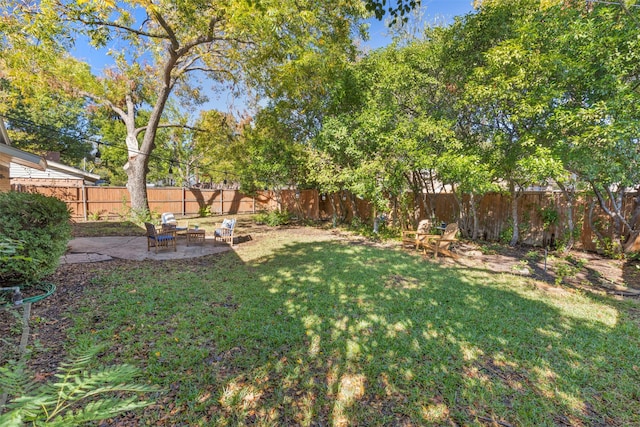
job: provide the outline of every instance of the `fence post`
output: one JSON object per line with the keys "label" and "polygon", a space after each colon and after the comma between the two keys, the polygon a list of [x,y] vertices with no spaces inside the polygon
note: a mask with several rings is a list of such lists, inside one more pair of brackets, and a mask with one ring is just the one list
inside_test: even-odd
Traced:
{"label": "fence post", "polygon": [[223,215],[224,215],[224,189],[221,189],[220,208],[220,214]]}
{"label": "fence post", "polygon": [[84,221],[86,222],[88,219],[88,202],[87,198],[86,187],[83,182],[81,189],[82,192],[83,210]]}
{"label": "fence post", "polygon": [[184,217],[186,214],[186,190],[184,186],[181,189],[181,204],[182,216]]}

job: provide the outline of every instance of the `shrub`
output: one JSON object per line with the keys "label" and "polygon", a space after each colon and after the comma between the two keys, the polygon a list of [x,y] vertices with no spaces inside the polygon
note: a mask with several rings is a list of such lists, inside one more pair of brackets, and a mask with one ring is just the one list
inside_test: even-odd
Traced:
{"label": "shrub", "polygon": [[291,214],[285,210],[281,212],[276,210],[265,212],[261,212],[255,215],[254,218],[255,222],[259,224],[266,224],[270,226],[274,226],[285,225],[289,223],[291,219]]}
{"label": "shrub", "polygon": [[0,233],[3,237],[21,243],[12,256],[0,263],[0,283],[7,284],[33,283],[54,272],[71,236],[70,213],[64,202],[52,197],[48,197],[37,194],[10,192],[0,194]]}
{"label": "shrub", "polygon": [[374,240],[382,241],[386,240],[397,239],[401,233],[399,229],[393,227],[389,227],[386,225],[386,221],[381,221],[378,227],[378,233],[374,232],[374,226],[361,218],[355,216],[351,221],[347,228],[349,230],[360,235],[368,238]]}
{"label": "shrub", "polygon": [[544,229],[548,231],[551,226],[557,225],[559,218],[559,213],[554,207],[550,206],[549,207],[541,208],[538,211],[542,219]]}
{"label": "shrub", "polygon": [[207,217],[212,216],[211,210],[211,206],[202,206],[201,208],[200,206],[198,213],[199,217]]}
{"label": "shrub", "polygon": [[504,243],[510,243],[511,240],[513,236],[513,223],[511,219],[510,218],[506,226],[500,231],[499,236],[499,240]]}

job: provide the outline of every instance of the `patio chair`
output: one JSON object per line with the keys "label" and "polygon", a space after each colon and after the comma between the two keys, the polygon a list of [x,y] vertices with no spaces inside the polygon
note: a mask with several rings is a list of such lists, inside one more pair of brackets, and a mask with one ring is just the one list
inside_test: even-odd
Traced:
{"label": "patio chair", "polygon": [[416,230],[402,230],[402,246],[412,246],[418,250],[421,245],[422,241],[424,241],[425,236],[429,235],[431,227],[431,221],[428,219],[424,219],[419,222]]}
{"label": "patio chair", "polygon": [[158,247],[168,248],[173,247],[173,251],[176,252],[176,230],[171,230],[157,231],[155,226],[153,224],[145,222],[147,242],[147,248],[149,252],[152,245],[153,246],[156,254],[158,251]]}
{"label": "patio chair", "polygon": [[421,245],[424,249],[424,253],[426,256],[427,251],[432,251],[436,259],[439,253],[448,256],[452,258],[457,259],[459,256],[451,251],[451,247],[452,243],[458,241],[455,237],[459,230],[458,223],[451,223],[446,226],[442,235],[425,235]]}
{"label": "patio chair", "polygon": [[233,235],[236,222],[236,218],[232,219],[224,219],[220,226],[215,229],[214,234],[214,243],[219,239],[222,241],[227,243],[233,246]]}
{"label": "patio chair", "polygon": [[163,230],[171,230],[171,229],[175,230],[177,234],[186,234],[188,227],[188,220],[186,226],[182,227],[183,226],[178,226],[178,222],[175,217],[173,213],[166,212],[161,215],[161,219],[162,225]]}

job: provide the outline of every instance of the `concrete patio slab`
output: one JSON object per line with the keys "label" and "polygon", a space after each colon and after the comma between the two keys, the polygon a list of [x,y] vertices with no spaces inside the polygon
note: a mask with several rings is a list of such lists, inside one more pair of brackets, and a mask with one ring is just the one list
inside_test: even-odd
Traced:
{"label": "concrete patio slab", "polygon": [[148,252],[146,237],[125,236],[123,237],[90,237],[72,239],[68,245],[68,251],[61,259],[61,264],[106,261],[116,258],[141,261],[147,259],[161,260],[184,259],[204,256],[231,250],[230,246],[220,242],[214,243],[213,239],[205,239],[204,243],[187,245],[185,239],[179,237],[175,253],[172,249],[158,249],[157,255],[152,247]]}

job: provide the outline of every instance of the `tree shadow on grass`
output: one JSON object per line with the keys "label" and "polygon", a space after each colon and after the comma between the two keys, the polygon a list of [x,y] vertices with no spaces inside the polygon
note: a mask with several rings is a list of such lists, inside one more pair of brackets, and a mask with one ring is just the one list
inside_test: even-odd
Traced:
{"label": "tree shadow on grass", "polygon": [[513,278],[464,269],[444,268],[389,251],[368,247],[332,243],[290,244],[260,265],[250,296],[241,305],[233,325],[251,319],[251,330],[236,338],[255,365],[226,381],[225,392],[219,397],[218,420],[266,421],[271,414],[280,422],[297,424],[378,425],[468,424],[502,422],[506,425],[552,425],[563,424],[614,425],[638,419],[638,412],[629,411],[634,398],[618,400],[620,394],[640,395],[630,349],[637,356],[638,333],[621,320],[615,308],[580,296],[544,297],[532,286],[511,283]]}

